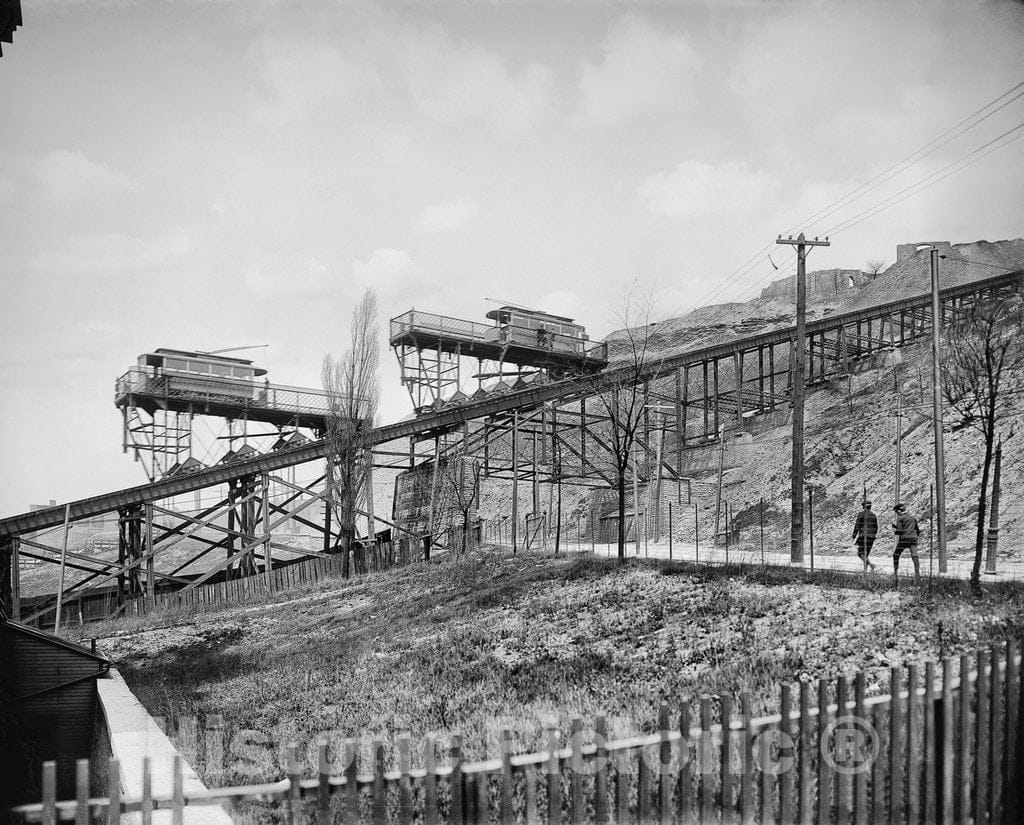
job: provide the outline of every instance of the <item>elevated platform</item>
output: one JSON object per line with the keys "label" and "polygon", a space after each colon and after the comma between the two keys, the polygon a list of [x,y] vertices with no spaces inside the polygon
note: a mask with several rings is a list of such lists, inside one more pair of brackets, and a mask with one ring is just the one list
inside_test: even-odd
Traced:
{"label": "elevated platform", "polygon": [[434,350],[492,361],[546,369],[554,373],[591,373],[601,371],[607,364],[607,349],[605,344],[546,330],[538,330],[517,326],[495,326],[416,310],[412,310],[390,320],[390,346]]}
{"label": "elevated platform", "polygon": [[115,387],[115,405],[122,409],[134,407],[152,414],[158,410],[268,423],[277,426],[298,426],[323,431],[329,406],[328,396],[324,391],[273,384],[247,383],[229,379],[168,374],[154,375],[145,368],[131,368],[117,380]]}

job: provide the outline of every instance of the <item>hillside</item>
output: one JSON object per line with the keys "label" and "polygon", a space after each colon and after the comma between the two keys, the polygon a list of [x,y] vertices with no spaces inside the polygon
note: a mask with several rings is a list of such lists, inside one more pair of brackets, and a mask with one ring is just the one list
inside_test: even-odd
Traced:
{"label": "hillside", "polygon": [[[902,397],[901,499],[921,522],[925,551],[931,522],[932,455],[930,350],[927,343],[879,354],[854,363],[851,376],[812,385],[808,390],[805,430],[806,481],[814,496],[813,528],[816,553],[850,553],[852,522],[864,492],[872,499],[883,529],[875,552],[884,558],[890,553],[888,525],[895,500],[897,395]],[[760,499],[764,498],[767,548],[788,548],[792,424],[786,405],[771,415],[745,419],[742,430],[728,419],[722,497],[735,514],[741,542],[749,548],[760,544]],[[777,295],[744,303],[705,307],[649,328],[656,357],[690,347],[737,338],[763,328],[792,323],[793,306]],[[979,434],[973,428],[961,428],[948,410],[945,419],[947,535],[952,556],[972,555],[982,448]],[[667,528],[667,497],[676,501],[674,536],[679,541],[694,542],[693,504],[697,503],[701,543],[709,541],[714,520],[720,452],[717,444],[685,450],[682,473],[692,481],[663,493],[661,524]],[[847,288],[810,307],[810,317],[877,304],[929,290],[928,250],[915,253],[910,244],[903,257],[875,278]],[[1013,448],[1024,412],[1024,393],[1014,389],[1006,395],[1011,403],[1001,429],[1004,441],[999,555],[1021,558],[1024,535],[1024,452]],[[983,241],[941,246],[940,277],[945,287],[1024,267],[1024,239],[991,243]],[[585,537],[591,513],[606,514],[611,504],[595,500],[595,492],[563,484],[563,520],[568,530],[582,522]],[[481,514],[488,519],[511,511],[508,482],[490,482],[481,501]],[[542,484],[541,508],[554,513],[551,492]],[[520,513],[529,512],[533,504],[521,486]],[[722,382],[728,388],[732,380],[730,364],[722,364]],[[640,483],[641,508],[649,507],[647,486]],[[691,412],[691,427],[696,426],[700,411]],[[673,388],[662,387],[663,395],[670,398]]]}
{"label": "hillside", "polygon": [[[98,642],[152,713],[162,717],[187,757],[212,782],[268,779],[281,775],[282,744],[359,738],[366,747],[375,735],[389,741],[406,730],[418,741],[425,733],[463,734],[469,758],[482,756],[485,741],[494,749],[502,728],[511,728],[518,751],[537,747],[545,722],[565,726],[569,716],[608,713],[615,736],[652,729],[660,700],[751,691],[755,714],[776,707],[779,684],[868,670],[868,694],[885,692],[889,666],[958,653],[1018,631],[1024,624],[1024,593],[1006,584],[971,602],[962,583],[942,583],[930,599],[926,587],[893,592],[875,580],[778,570],[747,572],[636,562],[623,566],[586,556],[553,556],[488,549],[463,557],[278,594],[276,603],[226,609],[204,615],[164,614],[89,629],[90,635],[107,632]],[[223,726],[226,769],[222,774],[204,753],[196,731]]]}

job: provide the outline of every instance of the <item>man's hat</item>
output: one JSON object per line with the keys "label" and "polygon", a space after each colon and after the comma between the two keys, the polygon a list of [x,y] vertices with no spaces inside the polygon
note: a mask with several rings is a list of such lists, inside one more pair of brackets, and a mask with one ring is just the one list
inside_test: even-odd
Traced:
{"label": "man's hat", "polygon": [[893,508],[894,511],[901,512],[905,510],[906,509],[905,505],[901,503],[897,503]]}

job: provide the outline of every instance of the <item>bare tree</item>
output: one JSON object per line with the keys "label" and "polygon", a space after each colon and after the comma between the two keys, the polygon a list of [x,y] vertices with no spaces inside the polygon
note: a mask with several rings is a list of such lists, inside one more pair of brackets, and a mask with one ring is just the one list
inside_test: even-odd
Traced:
{"label": "bare tree", "polygon": [[373,492],[367,486],[370,459],[368,436],[373,427],[380,396],[379,367],[379,335],[376,294],[369,288],[353,311],[349,346],[339,360],[325,354],[322,366],[322,383],[327,394],[329,409],[326,419],[326,436],[328,443],[326,495],[338,528],[338,548],[345,556],[347,570],[350,552],[353,548],[360,502]]}
{"label": "bare tree", "polygon": [[[624,327],[620,334],[609,340],[609,353],[613,362],[608,369],[614,370],[618,378],[609,388],[598,395],[599,404],[608,420],[609,448],[617,494],[618,516],[617,550],[620,562],[625,560],[626,530],[626,484],[631,475],[631,466],[635,460],[633,453],[638,444],[638,434],[650,397],[650,388],[644,374],[651,361],[652,326],[650,319],[651,302],[648,300],[639,305],[630,294],[619,317]],[[639,529],[637,516],[638,502],[634,500],[634,529]]]}
{"label": "bare tree", "polygon": [[992,297],[979,300],[957,317],[946,336],[943,357],[944,368],[943,393],[947,403],[961,418],[961,426],[970,426],[981,433],[984,444],[981,484],[979,492],[975,546],[975,557],[971,578],[972,587],[978,589],[984,548],[986,513],[990,470],[999,423],[1005,411],[1005,384],[1012,372],[1024,369],[1024,302],[1019,295],[1008,297]]}
{"label": "bare tree", "polygon": [[869,259],[866,263],[866,271],[871,277],[873,281],[885,268],[886,263],[884,259]]}
{"label": "bare tree", "polygon": [[467,452],[460,446],[441,459],[440,470],[444,487],[441,498],[447,509],[447,518],[450,523],[452,514],[457,514],[461,536],[461,553],[471,548],[471,518],[474,508],[479,507],[480,480],[482,476],[483,463]]}

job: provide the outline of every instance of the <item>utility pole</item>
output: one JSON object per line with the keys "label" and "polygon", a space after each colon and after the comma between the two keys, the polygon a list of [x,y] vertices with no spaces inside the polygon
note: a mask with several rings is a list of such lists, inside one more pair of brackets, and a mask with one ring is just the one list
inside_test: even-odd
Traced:
{"label": "utility pole", "polygon": [[514,408],[513,415],[512,444],[512,475],[513,479],[512,490],[511,535],[512,555],[517,554],[518,528],[518,480],[519,474],[518,451],[519,417],[519,410]]}
{"label": "utility pole", "polygon": [[938,249],[932,245],[930,252],[932,324],[933,398],[933,418],[935,466],[937,544],[940,573],[946,573],[947,567],[945,489],[944,482],[944,455],[942,421],[942,388],[940,359],[941,355],[940,344],[942,318],[939,294]]}
{"label": "utility pole", "polygon": [[795,246],[797,250],[797,273],[796,284],[797,312],[795,336],[793,351],[793,362],[790,366],[792,389],[793,419],[791,490],[791,563],[803,563],[803,520],[804,468],[804,411],[806,296],[806,267],[807,247],[830,245],[828,239],[821,241],[816,237],[810,242],[801,232],[797,239],[778,237],[777,244]]}
{"label": "utility pole", "polygon": [[999,510],[1001,466],[1001,438],[995,450],[995,463],[990,504],[990,520],[987,535],[987,553],[985,574],[996,574],[996,560],[999,525]]}
{"label": "utility pole", "polygon": [[633,486],[633,523],[636,555],[639,556],[640,552],[639,504],[638,489],[638,462],[637,453],[640,446],[634,436],[632,455],[633,471],[632,488]]}
{"label": "utility pole", "polygon": [[718,538],[720,531],[720,518],[722,502],[722,495],[724,468],[725,447],[724,430],[724,425],[719,426],[718,436],[720,444],[719,458],[718,482],[717,486],[714,531],[712,542],[717,545]]}
{"label": "utility pole", "polygon": [[895,415],[896,423],[896,456],[895,479],[894,504],[901,501],[900,495],[901,491],[901,453],[902,431],[902,395],[897,395],[897,407]]}

